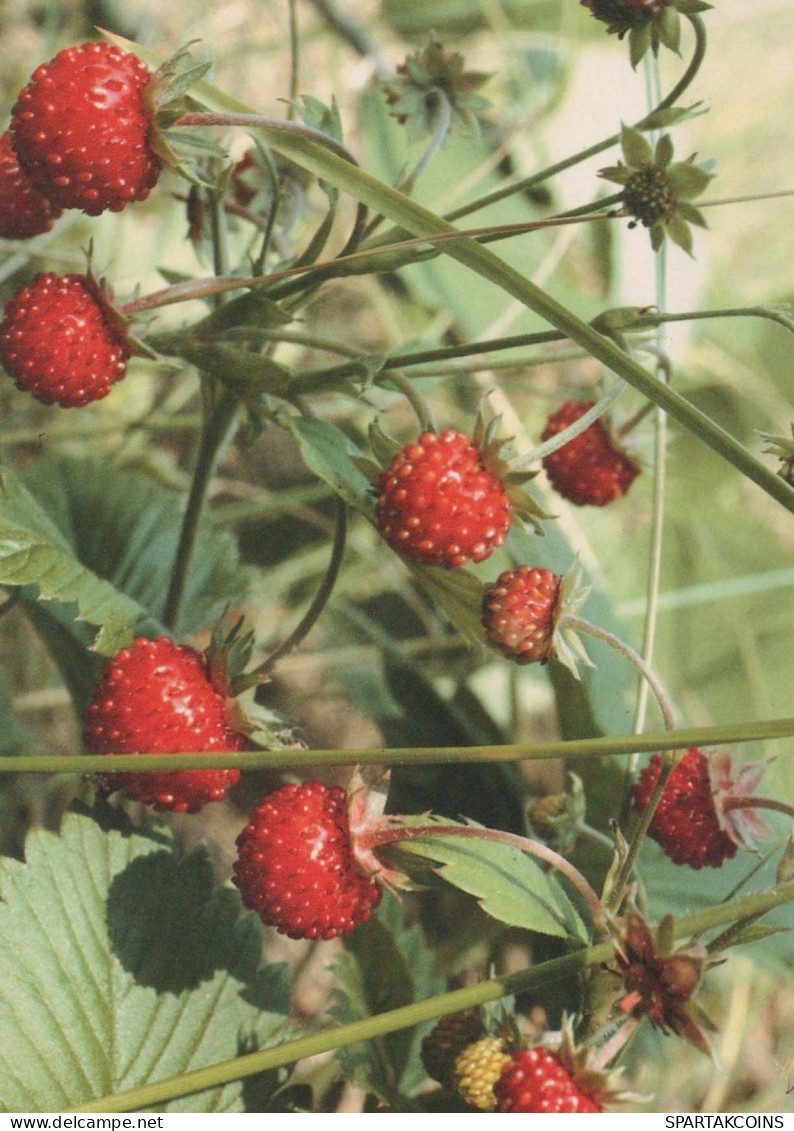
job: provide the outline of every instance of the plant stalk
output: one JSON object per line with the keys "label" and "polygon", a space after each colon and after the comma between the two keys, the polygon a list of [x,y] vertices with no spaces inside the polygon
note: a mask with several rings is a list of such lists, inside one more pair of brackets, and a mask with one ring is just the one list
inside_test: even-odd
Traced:
{"label": "plant stalk", "polygon": [[[456,765],[561,759],[573,761],[686,748],[693,746],[737,745],[742,743],[794,737],[794,716],[776,719],[684,728],[678,730],[548,742],[491,745],[394,748],[347,748],[297,749],[244,752],[199,752],[188,754],[146,754],[146,770],[213,769],[230,768],[279,770],[305,767],[349,765],[354,761],[362,765]],[[0,773],[102,773],[140,770],[140,754],[119,754],[109,755],[58,754],[0,756]]]}
{"label": "plant stalk", "polygon": [[180,534],[180,538],[163,615],[163,621],[166,627],[173,631],[176,627],[187,583],[190,565],[212,475],[221,450],[231,433],[239,405],[237,398],[227,390],[216,391],[213,387],[208,395],[211,404],[205,407],[205,415],[200,444]]}

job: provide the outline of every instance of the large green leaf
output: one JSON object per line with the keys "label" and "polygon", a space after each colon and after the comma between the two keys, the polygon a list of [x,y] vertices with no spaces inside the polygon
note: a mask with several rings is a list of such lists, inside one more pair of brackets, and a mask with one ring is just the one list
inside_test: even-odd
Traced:
{"label": "large green leaf", "polygon": [[[214,886],[211,863],[203,849],[178,859],[171,836],[163,830],[142,834],[109,809],[97,813],[77,812],[67,815],[60,837],[40,828],[28,834],[25,863],[5,858],[0,867],[0,1111],[57,1111],[126,1089],[228,1059],[272,1041],[283,1024],[289,1005],[288,978],[284,966],[259,967],[262,931],[255,915],[242,913],[238,895],[231,888]],[[212,1112],[245,1110],[243,1085],[237,1082],[169,1103],[167,1111]]]}
{"label": "large green leaf", "polygon": [[[161,618],[179,537],[182,506],[180,496],[141,473],[117,469],[94,460],[55,456],[40,459],[22,475],[25,485],[58,529],[80,563],[112,584],[116,590],[137,602],[156,627]],[[216,531],[208,521],[200,529],[175,635],[183,637],[207,626],[246,591],[247,576],[240,568],[236,545],[230,533]]]}
{"label": "large green leaf", "polygon": [[[96,642],[97,650],[112,653],[128,642],[134,626],[143,613],[140,606],[100,577],[78,559],[67,539],[14,473],[4,472],[0,481],[0,584],[17,587],[36,585],[42,598],[76,603],[81,619],[100,629]],[[92,518],[85,516],[89,526]]]}
{"label": "large green leaf", "polygon": [[[505,924],[553,936],[586,941],[588,936],[584,923],[554,876],[546,873],[530,855],[508,844],[466,837],[434,835],[400,842],[400,851],[435,861],[444,880],[477,898],[484,911]],[[410,825],[424,826],[431,823],[426,817],[404,819]],[[456,822],[435,818],[436,824],[455,826]]]}

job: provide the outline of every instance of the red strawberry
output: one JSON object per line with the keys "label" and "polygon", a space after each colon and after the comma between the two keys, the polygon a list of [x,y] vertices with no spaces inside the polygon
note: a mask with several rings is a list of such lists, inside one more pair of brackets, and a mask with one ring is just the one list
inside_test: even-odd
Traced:
{"label": "red strawberry", "polygon": [[[640,471],[639,465],[616,443],[603,419],[599,418],[575,438],[544,458],[542,462],[551,483],[558,493],[576,505],[604,506],[626,493]],[[543,441],[548,440],[574,423],[596,403],[592,401],[575,402],[570,401],[564,403],[548,420],[542,435]]]}
{"label": "red strawberry", "polygon": [[125,377],[130,351],[121,323],[92,277],[74,274],[62,276],[46,272],[37,276],[29,286],[23,288],[7,303],[0,329],[0,357],[7,371],[17,385],[45,404],[59,403],[62,407],[80,407],[106,396],[114,383]]}
{"label": "red strawberry", "polygon": [[[708,758],[699,747],[689,749],[672,771],[648,829],[648,834],[659,843],[667,855],[677,864],[687,864],[693,868],[721,867],[725,860],[734,857],[739,846],[751,847],[755,839],[766,839],[770,834],[768,823],[750,806],[732,807],[731,801],[750,797],[763,772],[763,763],[748,763],[733,777],[730,756],[726,753]],[[654,754],[633,788],[634,809],[640,813],[644,810],[659,779],[663,764],[662,755]]]}
{"label": "red strawberry", "polygon": [[355,852],[345,791],[311,781],[299,785],[291,784],[267,796],[252,813],[250,822],[237,839],[239,854],[234,866],[233,882],[240,889],[244,905],[257,912],[264,923],[293,938],[328,939],[346,934],[368,919],[381,900],[382,888],[361,870]]}
{"label": "red strawberry", "polygon": [[494,1086],[497,1113],[601,1113],[605,1109],[580,1087],[559,1056],[542,1046],[518,1051],[505,1066],[499,1079]]}
{"label": "red strawberry", "polygon": [[8,239],[26,239],[50,230],[54,222],[61,214],[61,210],[38,191],[28,175],[21,169],[13,146],[10,132],[6,131],[0,137],[0,237]]}
{"label": "red strawberry", "polygon": [[485,591],[482,622],[486,630],[487,639],[501,651],[504,656],[521,664],[546,661],[556,653],[554,632],[561,605],[560,599],[563,578],[547,570],[521,565],[514,571],[505,571]]}
{"label": "red strawberry", "polygon": [[93,216],[107,210],[119,211],[132,201],[145,200],[158,179],[163,165],[153,147],[153,105],[146,95],[153,76],[141,58],[104,42],[92,42],[61,50],[52,60],[38,67],[12,109],[11,130],[18,161],[42,194],[62,208],[78,208]]}
{"label": "red strawberry", "polygon": [[469,437],[448,429],[440,434],[425,432],[395,455],[389,468],[381,474],[377,513],[379,529],[392,547],[413,561],[455,569],[470,561],[481,562],[506,540],[511,520],[511,502],[500,480],[486,468],[480,451]]}
{"label": "red strawberry", "polygon": [[[150,754],[239,751],[246,748],[247,738],[229,725],[225,689],[213,685],[205,657],[192,647],[178,645],[166,636],[153,640],[138,637],[130,647],[119,652],[110,662],[102,682],[97,687],[86,717],[86,749],[91,753]],[[129,797],[153,805],[156,809],[195,813],[205,802],[223,800],[227,789],[239,780],[239,770],[192,770],[122,772],[103,775],[108,790],[124,789]]]}

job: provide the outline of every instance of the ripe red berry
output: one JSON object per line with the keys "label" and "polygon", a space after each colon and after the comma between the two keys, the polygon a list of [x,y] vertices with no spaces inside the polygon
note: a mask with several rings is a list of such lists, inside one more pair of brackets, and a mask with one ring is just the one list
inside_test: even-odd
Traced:
{"label": "ripe red berry", "polygon": [[558,1056],[542,1045],[516,1052],[502,1070],[501,1076],[494,1086],[497,1113],[540,1113],[547,1114],[570,1113],[601,1113],[605,1109],[581,1088]]}
{"label": "ripe red berry", "polygon": [[[705,867],[721,867],[725,860],[735,856],[738,845],[721,825],[715,804],[714,789],[706,756],[699,747],[689,749],[670,774],[660,801],[648,829],[648,835],[658,842],[668,856],[677,864],[687,864],[696,870]],[[638,812],[644,811],[661,773],[664,758],[655,753],[633,788],[634,809]]]}
{"label": "ripe red berry", "polygon": [[38,191],[26,172],[21,169],[13,146],[10,132],[6,131],[0,137],[0,237],[8,239],[26,239],[50,230],[54,222],[61,214],[61,210]]}
{"label": "ripe red berry", "polygon": [[548,570],[522,565],[515,570],[503,572],[494,584],[485,588],[482,620],[488,641],[499,649],[504,656],[521,664],[546,661],[555,654],[554,631],[560,607],[562,578]]}
{"label": "ripe red berry", "polygon": [[[166,636],[153,640],[139,638],[111,660],[102,681],[97,687],[86,717],[85,747],[90,753],[145,754],[231,752],[246,749],[246,737],[228,725],[225,689],[213,686],[204,656],[194,648],[178,645]],[[108,790],[124,789],[129,797],[153,805],[155,809],[194,813],[207,802],[223,800],[227,789],[239,781],[239,770],[189,770],[179,771],[145,771],[110,773],[103,776]]]}
{"label": "ripe red berry", "polygon": [[6,370],[20,388],[27,391],[44,404],[57,403],[64,407],[80,407],[106,396],[114,384],[125,376],[130,350],[120,324],[116,322],[95,281],[89,276],[45,273],[37,276],[29,286],[23,288],[7,303],[0,329],[0,357]]}
{"label": "ripe red berry", "polygon": [[381,474],[377,513],[379,529],[392,547],[413,561],[455,569],[471,561],[480,562],[505,542],[511,521],[511,503],[501,481],[486,468],[480,451],[468,437],[450,429],[439,434],[426,432],[395,455],[389,468]]}
{"label": "ripe red berry", "polygon": [[92,42],[61,50],[53,59],[37,68],[27,86],[22,90],[12,111],[11,129],[18,160],[41,193],[60,207],[81,209],[92,216],[107,210],[119,211],[131,202],[146,199],[159,177],[162,165],[153,147],[153,106],[145,95],[153,76],[141,58],[104,42]]}
{"label": "ripe red berry", "polygon": [[293,938],[328,939],[346,934],[368,919],[381,900],[382,888],[360,868],[354,851],[346,795],[340,787],[329,787],[311,780],[300,785],[290,784],[266,797],[252,813],[250,821],[237,840],[239,854],[234,866],[233,882],[240,889],[245,907],[257,912],[264,923]]}
{"label": "ripe red berry", "polygon": [[[558,493],[576,505],[604,506],[626,493],[640,471],[639,465],[616,443],[603,419],[599,418],[575,438],[543,459],[543,465],[552,485]],[[564,403],[548,420],[542,435],[544,442],[574,423],[594,405],[594,401],[570,402]]]}

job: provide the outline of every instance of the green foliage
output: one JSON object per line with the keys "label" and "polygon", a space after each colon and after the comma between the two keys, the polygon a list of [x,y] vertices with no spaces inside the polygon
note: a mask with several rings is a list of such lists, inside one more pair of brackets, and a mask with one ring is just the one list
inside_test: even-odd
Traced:
{"label": "green foliage", "polygon": [[[179,860],[171,836],[163,829],[142,833],[108,809],[94,813],[79,811],[66,816],[60,837],[41,829],[28,834],[25,862],[0,860],[0,1032],[4,1069],[0,1082],[0,1105],[4,1111],[55,1111],[230,1058],[241,1052],[241,1041],[257,1048],[273,1040],[283,1027],[288,1008],[288,980],[284,966],[260,967],[261,930],[254,916],[242,913],[236,892],[214,886],[210,861],[202,849]],[[163,1111],[244,1111],[243,1086],[235,1083],[167,1104]]]}
{"label": "green foliage", "polygon": [[[529,854],[511,845],[467,837],[447,837],[434,835],[403,841],[399,850],[440,864],[439,874],[450,883],[475,897],[486,912],[502,923],[543,934],[584,942],[588,938],[583,922],[555,876],[546,872]],[[417,818],[407,820],[409,827],[431,824],[456,825],[453,821]]]}
{"label": "green foliage", "polygon": [[[403,910],[398,900],[386,898],[376,915],[347,938],[344,952],[334,964],[335,1000],[332,1012],[336,1021],[343,1025],[428,998],[444,989],[443,982],[434,973],[434,958],[421,927],[405,927]],[[338,1049],[336,1054],[346,1078],[366,1092],[375,1096],[392,1111],[410,1110],[410,1098],[425,1078],[419,1058],[422,1029],[404,1029],[369,1042]]]}
{"label": "green foliage", "polygon": [[[90,696],[99,668],[86,646],[108,656],[130,643],[135,634],[151,635],[163,631],[162,614],[179,535],[180,517],[175,494],[141,474],[109,468],[89,459],[54,456],[41,458],[22,473],[6,473],[0,518],[7,526],[4,583],[35,585],[48,604],[34,604],[36,589],[27,589],[29,613],[57,659],[80,706]],[[188,636],[214,622],[230,603],[244,596],[249,576],[241,569],[234,540],[205,522],[199,535],[198,552],[176,627],[176,637]],[[101,627],[94,644],[83,622]]]}

